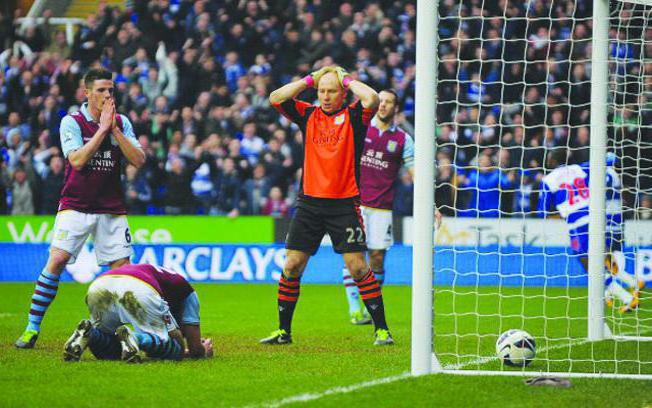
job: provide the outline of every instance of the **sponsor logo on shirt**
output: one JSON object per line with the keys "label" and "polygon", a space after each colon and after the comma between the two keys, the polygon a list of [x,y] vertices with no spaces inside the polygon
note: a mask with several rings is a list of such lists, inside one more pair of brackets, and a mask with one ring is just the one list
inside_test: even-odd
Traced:
{"label": "sponsor logo on shirt", "polygon": [[368,149],[365,153],[361,158],[361,165],[374,168],[380,170],[387,169],[389,166],[389,161],[383,159],[384,153],[381,151],[376,151],[373,149]]}
{"label": "sponsor logo on shirt", "polygon": [[327,129],[322,132],[322,134],[318,135],[312,137],[312,142],[316,145],[335,145],[337,144],[345,139],[345,135],[339,134],[336,130],[332,129]]}
{"label": "sponsor logo on shirt", "polygon": [[100,171],[107,172],[112,170],[116,166],[116,161],[112,159],[112,154],[111,150],[105,150],[96,152],[87,165],[94,171]]}

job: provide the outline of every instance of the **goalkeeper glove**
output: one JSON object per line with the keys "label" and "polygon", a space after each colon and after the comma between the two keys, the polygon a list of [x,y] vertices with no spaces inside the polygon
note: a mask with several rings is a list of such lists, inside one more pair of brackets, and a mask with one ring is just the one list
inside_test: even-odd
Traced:
{"label": "goalkeeper glove", "polygon": [[315,71],[308,75],[303,78],[303,82],[304,81],[308,87],[313,87],[317,89],[320,78],[325,74],[329,72],[335,72],[335,67],[327,66]]}
{"label": "goalkeeper glove", "polygon": [[340,67],[335,67],[335,71],[338,77],[339,81],[341,85],[344,89],[348,89],[350,83],[353,79],[351,76],[344,68]]}

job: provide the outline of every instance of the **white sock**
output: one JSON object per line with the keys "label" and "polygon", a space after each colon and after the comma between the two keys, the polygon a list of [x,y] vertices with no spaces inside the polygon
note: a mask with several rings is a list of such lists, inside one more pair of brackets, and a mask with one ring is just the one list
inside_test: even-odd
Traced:
{"label": "white sock", "polygon": [[621,285],[623,284],[616,279],[613,279],[611,283],[607,286],[606,291],[606,297],[614,296],[618,298],[622,303],[626,305],[631,303],[634,299],[632,294]]}
{"label": "white sock", "polygon": [[349,313],[351,314],[357,312],[361,310],[360,298],[359,291],[352,277],[347,269],[343,267],[343,282],[345,286],[346,293],[349,306]]}
{"label": "white sock", "polygon": [[616,276],[621,282],[625,284],[627,288],[638,289],[638,283],[636,278],[634,275],[627,273],[625,268],[626,262],[624,254],[622,251],[613,251],[612,256],[613,261],[616,265],[618,269],[618,272]]}

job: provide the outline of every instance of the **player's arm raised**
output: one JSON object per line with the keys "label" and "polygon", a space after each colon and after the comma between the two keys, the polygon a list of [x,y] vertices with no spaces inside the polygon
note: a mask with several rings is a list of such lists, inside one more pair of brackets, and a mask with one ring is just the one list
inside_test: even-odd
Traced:
{"label": "player's arm raised", "polygon": [[349,89],[361,102],[364,108],[374,110],[378,108],[380,101],[378,94],[373,88],[360,81],[353,79],[349,73],[341,67],[337,67],[335,72],[337,73],[340,83],[345,89]]}
{"label": "player's arm raised", "polygon": [[[105,138],[111,130],[113,118],[115,114],[115,108],[113,104],[105,103],[101,112],[99,129],[87,143],[82,145],[78,148],[70,151],[67,157],[72,167],[76,170],[81,170],[96,153],[99,149]],[[62,138],[73,137],[69,135],[62,133]],[[79,140],[81,143],[81,134]],[[62,143],[66,142],[65,138]]]}
{"label": "player's arm raised", "polygon": [[316,88],[319,82],[319,79],[327,72],[332,72],[336,69],[333,67],[324,67],[310,74],[299,80],[291,82],[272,92],[269,97],[269,102],[273,105],[277,105],[294,98],[303,91],[308,88]]}
{"label": "player's arm raised", "polygon": [[123,123],[124,133],[119,127],[115,118],[115,107],[114,109],[114,117],[112,124],[111,132],[118,144],[120,149],[129,162],[131,164],[138,168],[142,167],[144,165],[146,158],[144,151],[139,147],[131,125],[123,115]]}
{"label": "player's arm raised", "polygon": [[269,97],[269,102],[273,105],[280,104],[290,99],[294,98],[303,91],[308,88],[307,83],[302,79],[292,82],[291,82],[272,92]]}

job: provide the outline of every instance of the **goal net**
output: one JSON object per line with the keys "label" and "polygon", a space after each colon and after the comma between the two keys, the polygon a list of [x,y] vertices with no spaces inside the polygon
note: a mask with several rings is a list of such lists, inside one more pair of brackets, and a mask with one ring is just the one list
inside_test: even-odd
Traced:
{"label": "goal net", "polygon": [[[446,219],[435,233],[433,270],[432,371],[474,374],[530,375],[536,373],[576,376],[626,376],[652,378],[652,327],[652,208],[652,3],[643,1],[546,0],[519,1],[441,0],[438,4],[435,203]],[[526,367],[508,367],[496,356],[496,342],[501,333],[511,329],[526,330],[536,341],[536,358]],[[415,226],[425,219],[415,208]],[[431,289],[414,287],[415,295]],[[413,351],[413,359],[429,358]]]}

